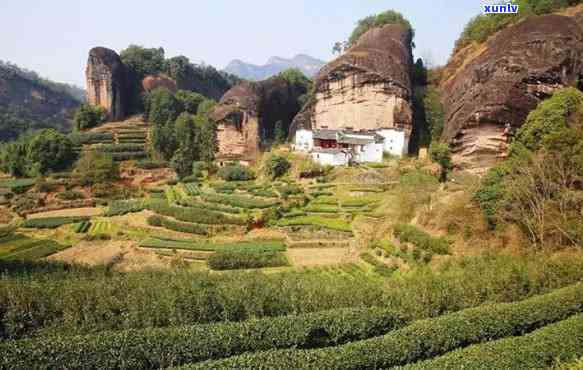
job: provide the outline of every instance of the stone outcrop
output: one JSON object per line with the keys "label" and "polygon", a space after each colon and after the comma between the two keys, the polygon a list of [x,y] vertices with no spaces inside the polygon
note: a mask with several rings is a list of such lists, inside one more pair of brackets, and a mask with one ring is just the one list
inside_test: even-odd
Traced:
{"label": "stone outcrop", "polygon": [[90,50],[86,71],[87,97],[89,104],[97,106],[101,106],[107,110],[109,120],[116,121],[124,119],[127,113],[128,97],[128,85],[126,69],[119,56],[115,51],[101,47],[97,47]]}
{"label": "stone outcrop", "polygon": [[223,97],[215,109],[210,113],[210,117],[217,125],[218,154],[216,160],[223,161],[237,160],[245,162],[254,162],[258,157],[263,146],[271,141],[275,135],[276,122],[281,121],[283,130],[287,134],[292,120],[301,108],[299,97],[307,93],[306,86],[291,83],[281,78],[275,77],[261,82],[244,82],[230,89]]}
{"label": "stone outcrop", "polygon": [[361,37],[356,44],[340,57],[323,67],[316,79],[313,99],[294,120],[292,132],[299,128],[314,129],[326,128],[335,129],[352,128],[356,130],[370,130],[388,128],[404,129],[409,137],[412,129],[411,87],[412,53],[411,45],[412,37],[411,31],[400,25],[384,25],[370,30]]}
{"label": "stone outcrop", "polygon": [[481,172],[506,156],[509,139],[515,130],[522,125],[530,111],[556,90],[568,86],[575,86],[583,74],[583,12],[573,16],[549,15],[528,19],[501,31],[479,46],[471,45],[457,52],[448,63],[441,85],[442,97],[445,109],[445,128],[442,140],[451,144],[454,163],[459,167]]}
{"label": "stone outcrop", "polygon": [[178,90],[176,82],[171,78],[163,74],[153,76],[148,76],[143,79],[142,83],[142,87],[145,92],[149,92],[158,88],[165,88],[174,93]]}

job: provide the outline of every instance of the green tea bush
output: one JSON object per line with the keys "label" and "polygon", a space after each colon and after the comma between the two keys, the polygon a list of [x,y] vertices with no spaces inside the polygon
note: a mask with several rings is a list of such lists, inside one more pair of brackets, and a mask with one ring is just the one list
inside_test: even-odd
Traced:
{"label": "green tea bush", "polygon": [[62,200],[73,200],[84,199],[85,197],[83,193],[77,191],[67,190],[69,191],[64,191],[57,194],[57,198],[61,199]]}
{"label": "green tea bush", "polygon": [[260,253],[263,252],[281,252],[286,250],[285,245],[281,242],[277,241],[255,242],[221,243],[215,243],[192,240],[181,240],[166,238],[159,238],[149,238],[140,243],[141,247],[168,249],[182,249],[213,252],[218,251],[230,251],[241,252],[248,251]]}
{"label": "green tea bush", "polygon": [[209,234],[209,227],[205,225],[187,222],[181,222],[157,215],[152,216],[148,217],[147,221],[149,225],[154,226],[163,227],[170,230],[187,233],[201,235],[205,236]]}
{"label": "green tea bush", "polygon": [[102,152],[113,153],[123,153],[140,152],[144,152],[144,145],[138,144],[134,144],[128,143],[130,144],[109,144],[101,145],[93,148]]}
{"label": "green tea bush", "polygon": [[53,229],[64,225],[82,222],[82,221],[86,221],[90,218],[86,217],[52,217],[50,218],[27,219],[23,222],[22,226],[26,228],[49,229]]}
{"label": "green tea bush", "polygon": [[410,243],[421,250],[430,252],[436,254],[450,254],[450,243],[444,238],[440,237],[438,238],[434,237],[412,225],[406,224],[399,224],[394,227],[394,234],[401,242]]}
{"label": "green tea bush", "polygon": [[266,252],[241,249],[237,251],[219,251],[209,257],[207,261],[210,268],[214,270],[226,270],[249,269],[269,267],[280,267],[290,265],[285,255],[279,252]]}
{"label": "green tea bush", "polygon": [[168,163],[164,161],[161,161],[149,159],[144,159],[137,162],[136,163],[136,167],[143,169],[148,169],[146,170],[164,168],[168,167]]}
{"label": "green tea bush", "polygon": [[230,165],[223,167],[218,171],[217,175],[222,179],[226,181],[245,181],[252,180],[256,177],[252,170],[245,166],[238,164],[233,164],[235,165]]}
{"label": "green tea bush", "polygon": [[225,213],[236,214],[241,214],[242,210],[239,208],[229,206],[218,203],[210,203],[201,201],[191,198],[184,198],[177,201],[178,204],[185,207],[195,208],[199,209],[216,211]]}
{"label": "green tea bush", "polygon": [[204,194],[200,197],[205,201],[213,203],[219,203],[228,205],[234,207],[249,209],[263,209],[273,207],[278,205],[280,201],[266,199],[262,198],[255,198],[246,196],[234,195],[210,194]]}
{"label": "green tea bush", "polygon": [[470,345],[513,336],[519,336],[583,312],[583,284],[577,284],[548,294],[513,303],[490,305],[469,309],[433,319],[418,321],[386,335],[340,346],[313,350],[277,350],[241,355],[222,360],[208,362],[185,367],[194,369],[255,367],[270,368],[304,368],[308,366],[315,368],[339,369],[389,368],[441,355],[453,350]]}
{"label": "green tea bush", "polygon": [[83,221],[76,225],[74,229],[75,233],[86,233],[92,225],[91,222],[87,221]]}
{"label": "green tea bush", "polygon": [[197,273],[178,269],[171,272],[153,271],[119,273],[105,267],[88,269],[43,261],[36,265],[8,264],[0,260],[0,339],[15,339],[34,336],[88,334],[110,330],[188,325],[224,321],[239,321],[257,318],[307,313],[337,308],[382,306],[393,310],[410,321],[438,316],[487,303],[515,301],[551,291],[583,280],[583,259],[575,254],[553,256],[541,254],[529,256],[487,256],[462,258],[442,263],[437,267],[415,269],[397,279],[386,279],[382,283],[374,279],[356,279],[352,276],[321,273],[301,273],[289,272],[274,274],[251,272],[220,274]]}
{"label": "green tea bush", "polygon": [[337,219],[327,218],[316,215],[310,215],[308,216],[303,216],[291,218],[285,218],[277,222],[279,226],[314,226],[338,231],[347,232],[352,232],[351,224],[342,219]]}
{"label": "green tea bush", "polygon": [[125,215],[129,213],[135,213],[143,211],[147,208],[147,201],[144,199],[134,199],[132,200],[117,200],[111,203],[111,204],[103,216],[107,217],[120,216]]}
{"label": "green tea bush", "polygon": [[360,257],[366,262],[372,265],[374,269],[374,272],[382,276],[387,277],[391,277],[393,273],[398,269],[396,268],[392,268],[381,262],[373,256],[368,253],[363,253]]}
{"label": "green tea bush", "polygon": [[247,219],[241,217],[237,217],[206,209],[183,207],[171,205],[167,202],[156,200],[152,200],[148,205],[148,209],[161,215],[174,218],[180,221],[191,223],[215,225],[221,225],[225,224],[230,225],[234,225],[247,226]]}
{"label": "green tea bush", "polygon": [[508,338],[455,351],[438,358],[410,365],[403,368],[407,370],[428,369],[459,369],[463,368],[472,369],[527,369],[552,368],[562,361],[569,361],[583,355],[583,315],[580,314],[555,324],[550,325],[520,337]]}
{"label": "green tea bush", "polygon": [[342,211],[337,207],[318,204],[313,204],[315,205],[310,205],[304,209],[308,212],[319,213],[332,213],[336,214]]}
{"label": "green tea bush", "polygon": [[6,367],[27,369],[36,368],[66,369],[73,368],[112,369],[157,369],[237,355],[246,352],[283,348],[313,348],[337,345],[380,335],[404,326],[406,322],[392,311],[378,308],[360,308],[356,309],[338,309],[310,314],[258,320],[252,320],[240,323],[226,323],[164,329],[131,330],[114,333],[109,332],[92,336],[77,336],[65,338],[49,338],[7,342],[0,344],[0,351],[3,355],[0,361],[0,367]]}

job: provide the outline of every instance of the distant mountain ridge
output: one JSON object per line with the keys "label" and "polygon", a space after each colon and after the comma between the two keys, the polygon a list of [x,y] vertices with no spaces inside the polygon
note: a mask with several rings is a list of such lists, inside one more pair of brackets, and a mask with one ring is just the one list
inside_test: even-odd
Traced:
{"label": "distant mountain ridge", "polygon": [[275,75],[287,69],[296,68],[300,70],[309,77],[314,77],[325,64],[325,62],[316,58],[304,54],[300,54],[290,59],[279,57],[270,57],[266,64],[261,66],[248,63],[238,59],[231,61],[224,70],[224,71],[247,80],[258,81],[266,79]]}
{"label": "distant mountain ridge", "polygon": [[67,131],[71,129],[71,121],[75,109],[81,104],[85,94],[80,88],[70,85],[58,83],[41,78],[34,72],[19,67],[13,64],[0,61],[0,142],[14,139],[25,131],[47,128],[55,128],[62,131]]}

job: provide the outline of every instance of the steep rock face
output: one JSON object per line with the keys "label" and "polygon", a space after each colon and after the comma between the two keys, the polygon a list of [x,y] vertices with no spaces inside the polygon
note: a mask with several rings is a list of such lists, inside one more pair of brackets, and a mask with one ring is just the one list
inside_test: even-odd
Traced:
{"label": "steep rock face", "polygon": [[117,121],[122,120],[125,116],[127,112],[128,98],[128,86],[126,69],[119,56],[115,51],[101,47],[96,47],[90,51],[86,70],[87,90],[87,97],[89,104],[103,107],[107,110],[110,120]]}
{"label": "steep rock face", "polygon": [[583,74],[583,29],[580,14],[576,17],[549,15],[529,19],[507,28],[494,36],[481,46],[469,46],[454,55],[446,68],[441,88],[445,112],[445,128],[442,140],[447,141],[452,148],[454,164],[480,172],[506,157],[509,139],[513,131],[521,126],[530,112],[544,99],[558,89],[568,86],[575,86]]}
{"label": "steep rock face", "polygon": [[154,76],[148,76],[143,79],[142,83],[142,87],[144,91],[149,92],[156,89],[161,87],[165,88],[174,93],[178,90],[176,82],[172,79],[165,75],[161,74]]}
{"label": "steep rock face", "polygon": [[315,94],[312,100],[295,119],[292,131],[301,128],[310,128],[314,129],[327,128],[333,129],[352,128],[356,130],[366,130],[388,128],[399,128],[405,130],[409,137],[412,129],[411,86],[412,57],[411,42],[411,31],[399,25],[388,25],[371,29],[360,38],[356,45],[321,70],[315,82]]}
{"label": "steep rock face", "polygon": [[238,160],[252,162],[257,159],[263,145],[275,136],[275,127],[277,122],[281,120],[283,129],[286,134],[294,117],[300,109],[299,97],[307,92],[304,86],[292,84],[282,78],[272,78],[258,83],[244,82],[234,87],[225,94],[218,105],[210,114],[211,119],[217,123],[218,154],[217,159],[221,161],[230,160]]}

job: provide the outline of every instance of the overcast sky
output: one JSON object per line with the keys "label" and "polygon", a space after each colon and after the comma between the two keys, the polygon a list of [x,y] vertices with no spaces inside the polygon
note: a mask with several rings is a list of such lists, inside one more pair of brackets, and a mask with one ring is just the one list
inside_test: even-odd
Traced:
{"label": "overcast sky", "polygon": [[203,61],[222,70],[233,58],[256,64],[264,64],[270,56],[290,57],[301,52],[325,60],[332,59],[331,49],[334,42],[347,39],[359,18],[390,9],[400,10],[416,29],[416,56],[430,57],[435,65],[445,63],[451,52],[454,42],[469,19],[480,12],[482,2],[475,0],[390,0],[295,0],[291,1],[271,0],[112,0],[87,1],[71,0],[0,0],[0,59],[15,63],[56,81],[84,85],[84,71],[88,50],[95,46],[104,46],[119,51],[133,43],[149,47],[164,47],[167,57],[185,55],[195,62]]}

